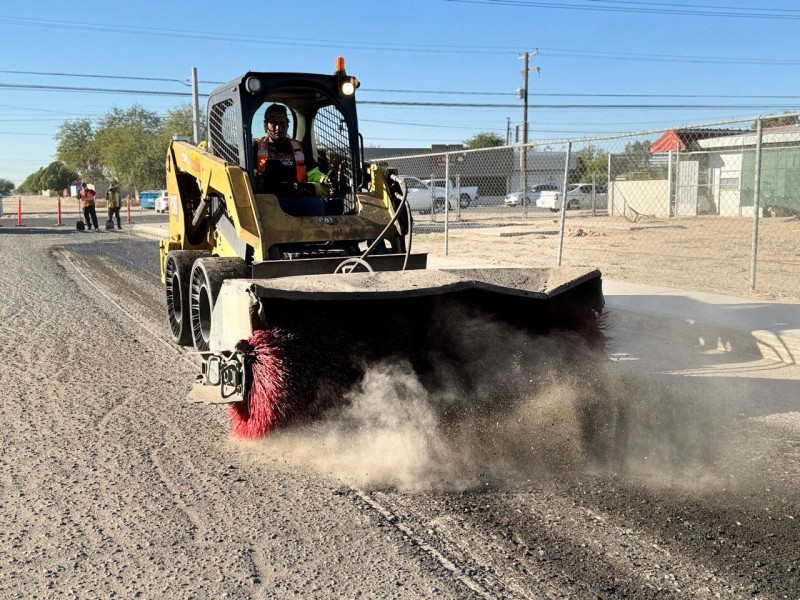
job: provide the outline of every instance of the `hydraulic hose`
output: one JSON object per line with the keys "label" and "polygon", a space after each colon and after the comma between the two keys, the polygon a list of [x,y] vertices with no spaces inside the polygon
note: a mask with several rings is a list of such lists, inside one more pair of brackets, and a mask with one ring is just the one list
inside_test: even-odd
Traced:
{"label": "hydraulic hose", "polygon": [[[388,179],[399,187],[401,192],[400,203],[393,216],[381,232],[367,249],[359,256],[357,260],[347,259],[338,265],[336,271],[339,272],[342,267],[347,263],[352,262],[358,264],[366,264],[366,258],[372,252],[379,242],[383,241],[384,237],[390,228],[394,225],[403,209],[405,207],[408,220],[408,230],[409,234],[406,248],[405,257],[402,270],[406,270],[410,254],[413,234],[410,210],[408,206],[407,195],[407,186],[404,181],[394,174],[389,174]],[[394,193],[390,187],[389,192]]]}

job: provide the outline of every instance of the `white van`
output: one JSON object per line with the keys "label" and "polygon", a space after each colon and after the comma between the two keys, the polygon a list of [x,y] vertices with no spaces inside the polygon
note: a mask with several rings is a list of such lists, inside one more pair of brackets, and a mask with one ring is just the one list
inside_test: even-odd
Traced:
{"label": "white van", "polygon": [[[607,189],[606,184],[578,183],[568,185],[566,195],[567,200],[566,205],[567,210],[588,210],[593,208],[603,210],[607,209]],[[560,191],[542,191],[536,201],[537,208],[546,208],[552,211],[560,211],[562,206],[562,195]]]}

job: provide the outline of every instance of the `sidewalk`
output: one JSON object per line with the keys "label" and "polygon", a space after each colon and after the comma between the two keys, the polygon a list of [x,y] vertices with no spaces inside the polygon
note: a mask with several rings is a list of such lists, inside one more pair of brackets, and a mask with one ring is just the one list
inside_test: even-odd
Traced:
{"label": "sidewalk", "polygon": [[[752,356],[761,357],[792,364],[800,364],[800,304],[759,301],[737,297],[604,279],[603,286],[607,309],[613,325],[658,333],[712,350],[732,351]],[[480,268],[485,266],[466,260],[429,254],[428,266],[435,269]],[[135,234],[161,239],[167,238],[168,223],[147,225],[132,225]]]}

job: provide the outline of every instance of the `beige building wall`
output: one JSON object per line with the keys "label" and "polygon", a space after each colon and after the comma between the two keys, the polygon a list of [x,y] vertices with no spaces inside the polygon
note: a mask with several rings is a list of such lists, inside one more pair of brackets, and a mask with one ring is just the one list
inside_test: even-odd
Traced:
{"label": "beige building wall", "polygon": [[670,213],[669,206],[669,189],[668,180],[613,181],[610,190],[609,213],[613,215],[625,215],[627,209],[632,209],[640,214],[653,215],[657,217],[668,217]]}

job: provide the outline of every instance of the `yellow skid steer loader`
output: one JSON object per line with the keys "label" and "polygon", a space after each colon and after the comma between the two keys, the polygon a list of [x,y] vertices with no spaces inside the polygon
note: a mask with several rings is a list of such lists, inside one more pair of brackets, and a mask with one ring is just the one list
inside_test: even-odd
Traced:
{"label": "yellow skid steer loader", "polygon": [[[202,369],[190,395],[192,401],[228,403],[235,434],[255,438],[300,416],[314,414],[337,402],[363,375],[368,365],[381,360],[406,360],[420,373],[432,373],[436,362],[446,356],[458,372],[459,353],[448,340],[448,327],[458,327],[454,314],[487,319],[536,335],[559,331],[574,332],[589,344],[603,344],[598,320],[603,306],[600,272],[571,269],[491,269],[427,270],[427,255],[411,253],[413,220],[405,199],[405,186],[394,171],[364,163],[363,139],[359,135],[355,97],[358,80],[346,74],[341,58],[334,75],[250,72],[217,88],[208,99],[207,141],[197,145],[173,140],[167,153],[167,186],[169,197],[169,239],[160,243],[161,271],[170,330],[175,343],[194,347],[203,356]],[[303,146],[308,159],[324,174],[322,208],[309,215],[297,214],[280,190],[265,191],[256,162],[254,127],[270,105],[284,105],[290,120],[289,136]]]}

